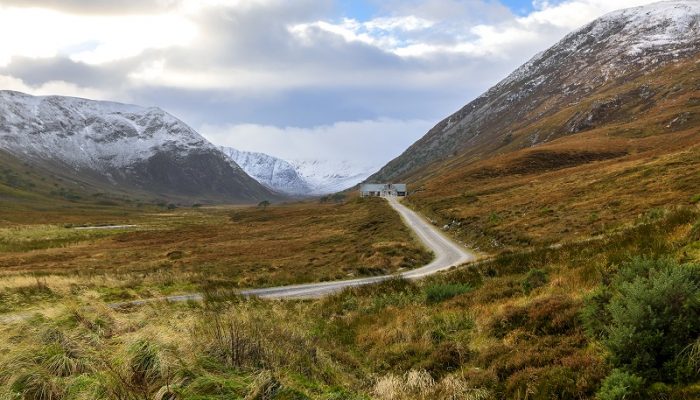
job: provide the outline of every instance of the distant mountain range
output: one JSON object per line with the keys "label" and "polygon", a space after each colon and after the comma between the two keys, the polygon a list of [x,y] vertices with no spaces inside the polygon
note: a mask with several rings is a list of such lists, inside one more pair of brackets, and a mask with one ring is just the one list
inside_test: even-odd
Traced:
{"label": "distant mountain range", "polygon": [[240,151],[230,147],[220,147],[221,151],[230,158],[252,177],[262,184],[274,190],[293,195],[307,195],[311,193],[312,189],[309,183],[302,177],[299,174],[295,167],[286,161],[261,153]]}
{"label": "distant mountain range", "polygon": [[185,201],[248,203],[266,199],[274,199],[280,196],[247,175],[239,166],[217,148],[184,123],[161,109],[59,96],[34,96],[12,91],[0,91],[0,159],[12,158],[41,169],[51,180],[71,182],[71,187],[77,190],[129,192],[151,198],[178,199]]}
{"label": "distant mountain range", "polygon": [[230,147],[221,147],[222,152],[228,156],[241,167],[244,171],[264,185],[276,191],[296,196],[328,194],[344,190],[356,185],[378,169],[378,166],[362,167],[349,161],[321,160],[296,160],[286,161],[263,153],[240,151]]}
{"label": "distant mountain range", "polygon": [[[216,147],[180,120],[156,107],[147,108],[134,105],[59,96],[35,96],[13,91],[0,91],[0,167],[8,169],[7,175],[16,180],[23,174],[1,166],[25,164],[35,167],[45,182],[64,182],[55,192],[75,191],[89,193],[110,192],[145,198],[198,203],[228,202],[233,203],[253,203],[264,200],[327,194],[353,187],[378,168],[357,168],[354,164],[343,161],[299,160],[288,162],[265,154],[240,151],[229,147]],[[5,176],[0,173],[0,185]]]}

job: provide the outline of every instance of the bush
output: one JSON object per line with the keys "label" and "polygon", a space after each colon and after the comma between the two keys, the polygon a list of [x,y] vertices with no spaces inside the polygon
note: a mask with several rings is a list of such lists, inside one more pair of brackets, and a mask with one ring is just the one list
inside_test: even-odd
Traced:
{"label": "bush", "polygon": [[472,290],[471,286],[467,284],[434,284],[426,287],[426,302],[429,304],[435,304],[441,302]]}
{"label": "bush", "polygon": [[545,285],[548,281],[548,276],[546,272],[540,269],[531,269],[527,274],[525,279],[522,283],[522,288],[524,293],[529,294],[533,290],[540,287]]}
{"label": "bush", "polygon": [[609,293],[600,292],[589,299],[586,309],[582,314],[585,325],[591,334],[598,335],[610,353],[614,367],[623,368],[651,381],[670,382],[686,382],[697,376],[697,371],[689,366],[682,353],[691,345],[700,334],[700,268],[696,265],[679,265],[671,260],[635,259],[622,267],[609,287]]}
{"label": "bush", "polygon": [[601,388],[596,395],[596,400],[631,400],[642,399],[642,394],[643,378],[630,374],[621,370],[617,369],[611,372],[611,373],[604,381]]}

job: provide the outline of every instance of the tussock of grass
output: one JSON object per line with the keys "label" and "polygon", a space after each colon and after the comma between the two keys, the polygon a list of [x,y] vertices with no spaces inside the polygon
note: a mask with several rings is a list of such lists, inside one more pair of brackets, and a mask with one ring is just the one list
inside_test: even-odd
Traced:
{"label": "tussock of grass", "polygon": [[462,294],[467,293],[473,289],[469,284],[433,284],[425,288],[426,296],[426,302],[429,304],[433,304],[441,302]]}

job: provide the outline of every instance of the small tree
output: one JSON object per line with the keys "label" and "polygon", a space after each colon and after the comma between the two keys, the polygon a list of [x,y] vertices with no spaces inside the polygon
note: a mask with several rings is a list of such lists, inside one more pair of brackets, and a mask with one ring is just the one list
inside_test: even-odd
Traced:
{"label": "small tree", "polygon": [[697,371],[689,367],[687,361],[683,358],[684,350],[694,343],[700,333],[700,266],[692,264],[681,264],[669,259],[656,260],[637,258],[626,264],[619,270],[610,286],[598,292],[590,298],[582,316],[588,331],[601,339],[602,344],[609,350],[613,366],[629,372],[651,382],[687,382],[697,378]]}
{"label": "small tree", "polygon": [[258,202],[258,207],[265,209],[271,204],[268,200],[264,200],[259,203]]}

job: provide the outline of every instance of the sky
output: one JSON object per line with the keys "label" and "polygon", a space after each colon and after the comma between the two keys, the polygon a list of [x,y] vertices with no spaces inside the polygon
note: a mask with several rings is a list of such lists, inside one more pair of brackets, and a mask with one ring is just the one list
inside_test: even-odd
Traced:
{"label": "sky", "polygon": [[488,89],[536,54],[557,42],[569,32],[612,10],[654,2],[645,0],[174,0],[0,0],[0,88],[40,95],[66,95],[161,107],[196,129],[215,144],[266,153],[288,159],[323,159],[350,160],[364,166],[380,166],[402,152],[436,123]]}

